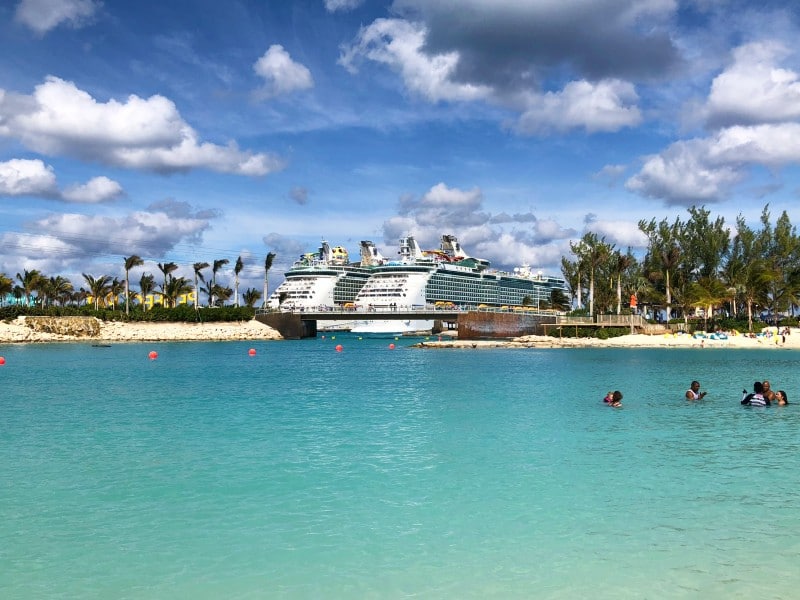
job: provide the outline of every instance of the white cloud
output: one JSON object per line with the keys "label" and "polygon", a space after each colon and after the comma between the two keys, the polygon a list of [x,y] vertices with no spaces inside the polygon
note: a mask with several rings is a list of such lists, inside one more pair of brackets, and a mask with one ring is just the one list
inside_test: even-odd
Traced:
{"label": "white cloud", "polygon": [[93,0],[21,0],[17,7],[15,19],[41,35],[46,33],[62,23],[67,23],[74,27],[80,27],[89,21],[102,4]]}
{"label": "white cloud", "polygon": [[730,189],[745,178],[748,168],[754,165],[778,168],[791,164],[800,164],[800,124],[796,123],[737,126],[721,130],[711,137],[676,142],[659,154],[647,157],[641,170],[626,183],[627,188],[646,197],[663,199],[669,204],[688,205],[701,202],[714,202],[723,199]]}
{"label": "white cloud", "polygon": [[585,128],[588,132],[609,131],[616,131],[622,128],[638,125],[643,120],[636,104],[638,97],[631,83],[618,80],[604,80],[595,84],[587,81],[574,81],[569,83],[559,92],[550,92],[543,94],[528,94],[527,106],[520,118],[517,127],[523,133],[531,134],[552,131],[563,131],[576,128]]}
{"label": "white cloud", "polygon": [[356,73],[356,65],[362,59],[367,59],[387,66],[401,74],[406,89],[432,102],[447,101],[486,101],[497,105],[522,111],[516,129],[522,134],[535,134],[581,128],[589,132],[614,131],[639,124],[642,118],[637,105],[638,97],[632,84],[618,79],[604,79],[594,83],[584,80],[570,82],[561,91],[541,93],[532,90],[511,94],[488,85],[478,85],[456,78],[462,58],[458,51],[453,51],[430,54],[425,51],[428,31],[425,25],[399,19],[378,19],[361,30],[355,43],[342,51],[339,62],[352,73]]}
{"label": "white cloud", "polygon": [[399,214],[386,220],[383,225],[384,240],[388,243],[394,243],[402,236],[412,233],[423,248],[438,248],[442,234],[456,234],[462,246],[469,255],[489,259],[495,267],[508,269],[525,264],[543,268],[549,272],[558,272],[561,254],[566,248],[567,240],[577,234],[574,230],[562,228],[554,219],[538,219],[531,214],[521,215],[521,220],[510,219],[507,213],[492,214],[483,208],[483,192],[478,188],[463,190],[438,183],[419,198],[405,198],[401,200]]}
{"label": "white cloud", "polygon": [[40,160],[13,159],[0,164],[0,196],[39,196],[52,197],[58,194],[56,177],[52,167],[45,164]]}
{"label": "white cloud", "polygon": [[292,60],[288,52],[280,45],[272,45],[262,57],[253,66],[256,73],[265,80],[265,85],[257,91],[257,96],[264,98],[271,98],[293,92],[312,88],[314,84],[310,71],[303,65]]}
{"label": "white cloud", "polygon": [[77,184],[67,187],[62,194],[62,198],[69,202],[92,204],[105,202],[113,200],[123,195],[124,191],[119,183],[104,176],[100,176],[92,179],[85,184]]}
{"label": "white cloud", "polygon": [[96,203],[114,200],[125,193],[120,184],[104,176],[96,177],[85,184],[77,184],[67,187],[64,191],[59,190],[54,169],[50,166],[37,159],[14,159],[0,164],[0,196],[35,196],[77,203]]}
{"label": "white cloud", "polygon": [[324,0],[326,10],[330,12],[342,11],[346,11],[351,10],[359,6],[363,3],[363,0]]}
{"label": "white cloud", "polygon": [[444,101],[462,101],[486,98],[492,90],[485,86],[457,82],[452,79],[459,60],[458,52],[450,52],[429,56],[422,51],[425,43],[426,30],[423,25],[398,19],[377,19],[370,25],[361,29],[355,43],[348,48],[344,48],[338,62],[352,73],[357,72],[356,64],[362,57],[385,65],[400,73],[407,89],[433,102]]}
{"label": "white cloud", "polygon": [[769,42],[757,42],[738,47],[733,53],[733,64],[714,79],[705,108],[706,118],[710,125],[773,123],[800,118],[800,79],[797,72],[776,66],[777,61],[788,56],[788,50],[780,44]]}
{"label": "white cloud", "polygon": [[648,244],[648,237],[638,228],[638,222],[627,221],[623,220],[597,219],[592,219],[587,226],[586,231],[595,233],[598,237],[603,238],[608,242],[616,244],[619,250],[624,253],[628,247],[637,248],[646,248]]}
{"label": "white cloud", "polygon": [[6,93],[0,94],[0,135],[17,139],[29,149],[49,155],[66,155],[121,167],[142,169],[165,173],[201,168],[239,175],[264,175],[283,168],[284,162],[273,155],[240,151],[234,141],[225,146],[199,141],[197,134],[181,117],[172,101],[158,95],[145,99],[131,94],[124,103],[113,100],[99,102],[73,83],[52,76],[37,87],[32,97]]}
{"label": "white cloud", "polygon": [[643,196],[665,200],[668,204],[689,205],[698,203],[719,201],[727,190],[742,179],[743,175],[736,166],[709,162],[708,158],[710,149],[709,140],[693,140],[676,142],[660,154],[647,157],[641,171],[626,182],[626,188]]}

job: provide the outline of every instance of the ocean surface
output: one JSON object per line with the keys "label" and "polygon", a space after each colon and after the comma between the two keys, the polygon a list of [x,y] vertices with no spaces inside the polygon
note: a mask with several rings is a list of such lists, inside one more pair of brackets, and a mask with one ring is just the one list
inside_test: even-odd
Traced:
{"label": "ocean surface", "polygon": [[[789,350],[636,349],[410,349],[410,339],[370,339],[328,334],[324,339],[278,342],[81,345],[0,345],[6,364],[0,367],[0,599],[21,599],[500,598],[504,599],[797,598],[800,581],[800,353]],[[742,389],[765,377],[798,404],[760,409],[739,406]],[[682,396],[693,378],[709,395],[702,402],[688,403]],[[607,390],[624,392],[623,409],[612,409],[600,402]]]}

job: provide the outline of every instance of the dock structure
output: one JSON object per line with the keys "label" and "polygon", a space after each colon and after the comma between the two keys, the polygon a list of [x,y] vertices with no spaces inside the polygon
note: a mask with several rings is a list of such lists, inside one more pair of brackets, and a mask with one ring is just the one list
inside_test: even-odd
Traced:
{"label": "dock structure", "polygon": [[411,309],[376,310],[351,310],[337,309],[313,311],[306,310],[290,312],[272,311],[258,311],[255,319],[279,331],[284,338],[293,339],[316,337],[319,321],[382,320],[432,320],[438,330],[457,329],[459,339],[510,338],[528,335],[556,335],[558,331],[568,327],[583,328],[630,327],[632,333],[646,330],[647,324],[642,315],[599,315],[595,317],[566,317],[561,313],[546,310],[488,309],[463,310],[444,308],[417,308]]}

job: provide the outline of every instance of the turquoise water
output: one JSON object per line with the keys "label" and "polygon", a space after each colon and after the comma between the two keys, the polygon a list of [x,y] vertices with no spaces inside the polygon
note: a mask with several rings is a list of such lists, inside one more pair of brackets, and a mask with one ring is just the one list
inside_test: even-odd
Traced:
{"label": "turquoise water", "polygon": [[[789,351],[670,349],[423,350],[407,348],[411,341],[339,337],[287,342],[208,343],[0,346],[7,363],[0,370],[0,598],[252,599],[257,598],[796,598],[800,579],[800,353]],[[765,409],[740,407],[740,391],[765,377],[799,404]],[[710,392],[705,401],[689,404],[681,398],[694,377]],[[622,389],[624,409],[610,409],[600,402],[607,389]],[[158,360],[147,360],[149,350],[158,350]]]}

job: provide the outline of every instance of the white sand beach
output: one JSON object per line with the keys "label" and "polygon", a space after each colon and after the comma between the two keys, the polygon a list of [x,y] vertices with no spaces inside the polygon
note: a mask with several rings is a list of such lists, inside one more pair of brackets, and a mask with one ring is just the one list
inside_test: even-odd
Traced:
{"label": "white sand beach", "polygon": [[769,350],[792,349],[800,349],[800,328],[790,328],[788,335],[784,336],[774,334],[751,337],[744,335],[728,335],[723,339],[708,336],[701,338],[685,334],[681,335],[666,334],[654,335],[638,334],[621,336],[605,340],[594,338],[562,338],[532,335],[519,337],[512,340],[468,340],[448,339],[421,342],[418,346],[428,348],[494,348],[498,347],[525,348],[610,348],[617,347],[730,349],[748,348]]}
{"label": "white sand beach", "polygon": [[[106,322],[95,319],[81,318],[83,326],[77,327],[73,325],[68,333],[60,332],[36,322],[36,318],[19,317],[9,322],[0,322],[0,343],[35,343],[81,341],[102,342],[193,341],[279,340],[283,338],[276,330],[257,321],[200,323]],[[686,335],[657,335],[635,334],[603,340],[595,338],[564,338],[532,335],[506,340],[460,340],[451,335],[444,334],[415,345],[424,348],[497,348],[502,347],[521,348],[603,348],[624,347],[725,349],[748,348],[771,350],[800,349],[800,328],[791,328],[788,335],[764,334],[754,337],[743,335],[728,335],[724,340],[709,336],[702,338]]]}
{"label": "white sand beach", "polygon": [[69,342],[67,341],[116,342],[172,341],[224,341],[247,340],[279,340],[283,337],[274,329],[257,321],[200,323],[106,322],[95,319],[83,320],[90,322],[91,326],[73,334],[44,331],[34,325],[33,321],[27,322],[25,317],[19,317],[10,322],[0,322],[0,343]]}

